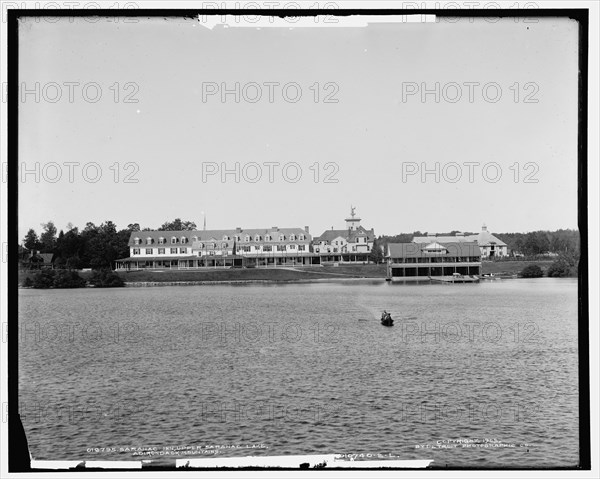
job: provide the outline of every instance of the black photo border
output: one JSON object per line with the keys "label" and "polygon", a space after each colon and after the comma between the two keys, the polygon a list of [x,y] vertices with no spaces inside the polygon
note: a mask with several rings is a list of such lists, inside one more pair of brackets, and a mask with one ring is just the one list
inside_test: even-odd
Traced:
{"label": "black photo border", "polygon": [[[7,25],[8,74],[7,133],[8,158],[7,173],[8,290],[8,443],[8,472],[33,472],[29,467],[29,457],[24,457],[23,448],[27,444],[24,430],[19,416],[18,375],[19,320],[18,315],[18,246],[20,241],[18,235],[18,177],[19,60],[19,43],[18,34],[19,18],[47,16],[90,17],[193,17],[215,15],[256,15],[282,17],[309,17],[318,15],[351,16],[431,15],[444,18],[469,17],[566,17],[579,22],[578,134],[578,224],[581,248],[578,281],[578,326],[579,434],[580,458],[579,465],[569,468],[559,468],[570,470],[591,470],[590,415],[589,328],[588,205],[588,77],[589,9],[444,9],[312,9],[286,10],[258,9],[172,9],[158,8],[117,10],[111,9],[72,9],[56,10],[34,9],[9,9]],[[558,470],[555,468],[446,468],[456,470]],[[321,471],[372,470],[373,469],[317,469]],[[235,468],[187,469],[192,470],[242,470]],[[146,469],[152,471],[176,469],[155,467]],[[82,472],[91,470],[69,469],[62,472]],[[417,470],[439,470],[434,464],[433,468]],[[125,471],[118,468],[109,471]],[[45,472],[39,468],[34,472]]]}

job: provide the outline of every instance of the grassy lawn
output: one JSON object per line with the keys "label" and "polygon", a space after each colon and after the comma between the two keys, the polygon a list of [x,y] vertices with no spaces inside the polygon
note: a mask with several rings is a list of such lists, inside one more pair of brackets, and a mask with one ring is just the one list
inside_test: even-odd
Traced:
{"label": "grassy lawn", "polygon": [[[117,273],[125,282],[174,282],[197,281],[240,281],[251,280],[288,281],[323,279],[365,278],[386,278],[386,265],[349,265],[297,268],[299,269],[273,268],[224,269],[188,270],[175,270],[151,271],[147,270],[124,272]],[[482,273],[507,274],[517,274],[530,264],[537,264],[545,272],[553,261],[483,261],[482,266]],[[23,282],[27,276],[31,277],[36,273],[19,271],[19,284]],[[78,272],[85,279],[89,279],[91,271]]]}
{"label": "grassy lawn", "polygon": [[293,269],[275,268],[222,269],[188,270],[142,271],[118,272],[119,276],[126,282],[161,282],[184,281],[233,281],[256,280],[287,281],[318,279],[353,278],[385,278],[385,265],[367,265],[363,267],[354,266],[344,267],[318,267]]}
{"label": "grassy lawn", "polygon": [[486,261],[482,262],[482,274],[499,274],[503,273],[508,274],[516,274],[521,272],[527,265],[538,265],[545,273],[553,261],[544,260],[546,261]]}

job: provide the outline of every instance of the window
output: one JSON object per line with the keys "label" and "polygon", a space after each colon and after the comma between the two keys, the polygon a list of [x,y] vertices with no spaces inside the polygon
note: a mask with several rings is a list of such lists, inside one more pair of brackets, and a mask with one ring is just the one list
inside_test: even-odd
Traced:
{"label": "window", "polygon": [[265,241],[272,241],[272,236],[270,235],[266,235],[265,237]]}
{"label": "window", "polygon": [[298,245],[298,251],[306,251],[306,245]]}
{"label": "window", "polygon": [[187,248],[180,248],[180,253],[183,254],[187,254]]}
{"label": "window", "polygon": [[181,244],[185,244],[189,242],[188,241],[187,237],[182,236],[181,239]]}
{"label": "window", "polygon": [[198,237],[196,236],[195,235],[192,239],[193,242],[197,242],[198,241]]}
{"label": "window", "polygon": [[262,238],[261,235],[256,235],[255,237],[255,241],[257,242],[261,241]]}
{"label": "window", "polygon": [[286,246],[284,245],[277,245],[277,251],[286,251]]}
{"label": "window", "polygon": [[237,236],[234,236],[235,239],[238,243],[241,239],[242,238],[238,235],[235,235]]}
{"label": "window", "polygon": [[153,249],[151,248],[147,248],[146,250],[146,254],[148,255],[152,255],[153,251]]}
{"label": "window", "polygon": [[133,251],[133,255],[140,255],[140,248],[134,248]]}
{"label": "window", "polygon": [[228,243],[223,242],[222,244],[222,248],[225,249],[226,249],[228,245],[226,244]]}
{"label": "window", "polygon": [[305,240],[306,238],[304,234],[300,234],[299,237],[300,240]]}
{"label": "window", "polygon": [[240,248],[243,252],[250,252],[251,250],[251,246],[245,245]]}
{"label": "window", "polygon": [[153,239],[151,237],[147,237],[149,238],[146,238],[146,243],[147,245],[151,245],[153,243]]}
{"label": "window", "polygon": [[177,248],[170,248],[170,254],[177,254],[177,250],[178,252]]}
{"label": "window", "polygon": [[158,240],[158,244],[165,244],[165,239],[164,237],[160,237]]}
{"label": "window", "polygon": [[294,234],[291,234],[289,237],[290,240],[294,241],[296,239]]}
{"label": "window", "polygon": [[244,241],[246,242],[250,242],[250,236],[248,235],[246,235]]}
{"label": "window", "polygon": [[175,244],[177,243],[177,239],[176,237],[172,237],[171,240],[171,244]]}
{"label": "window", "polygon": [[199,243],[199,248],[204,248],[204,243],[200,242],[202,243]]}
{"label": "window", "polygon": [[270,245],[263,245],[263,252],[271,252],[272,250],[272,246]]}
{"label": "window", "polygon": [[222,239],[226,241],[228,241],[230,238],[226,235],[224,235]]}
{"label": "window", "polygon": [[212,247],[214,250],[217,246],[217,244],[216,243],[212,243]]}
{"label": "window", "polygon": [[296,249],[296,245],[294,244],[290,244],[289,247],[290,250],[294,250]]}
{"label": "window", "polygon": [[159,256],[161,254],[165,254],[165,248],[158,248],[158,252]]}
{"label": "window", "polygon": [[285,235],[280,235],[279,237],[279,241],[284,241],[285,239]]}
{"label": "window", "polygon": [[134,239],[134,244],[136,245],[140,245],[141,241],[141,239],[137,237],[135,238]]}

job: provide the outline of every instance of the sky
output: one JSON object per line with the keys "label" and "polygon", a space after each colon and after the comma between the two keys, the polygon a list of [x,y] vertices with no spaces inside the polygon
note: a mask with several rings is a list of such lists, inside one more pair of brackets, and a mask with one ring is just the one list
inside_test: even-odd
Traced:
{"label": "sky", "polygon": [[[152,229],[178,217],[212,229],[310,226],[311,235],[343,227],[353,205],[364,226],[380,235],[413,232],[479,231],[485,222],[491,232],[524,232],[542,229],[577,228],[577,126],[578,24],[573,20],[546,18],[528,24],[507,17],[494,23],[482,19],[432,23],[373,23],[363,27],[331,28],[207,28],[194,19],[161,18],[126,23],[112,19],[26,19],[20,26],[19,189],[19,237],[52,219],[59,229],[111,220],[121,229],[133,222]],[[234,92],[221,97],[224,88]]]}

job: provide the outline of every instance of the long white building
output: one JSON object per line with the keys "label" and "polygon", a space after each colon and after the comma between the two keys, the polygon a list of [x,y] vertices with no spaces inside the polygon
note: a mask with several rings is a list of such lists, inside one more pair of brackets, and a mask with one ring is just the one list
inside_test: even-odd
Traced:
{"label": "long white building", "polygon": [[116,260],[116,270],[149,269],[190,269],[212,267],[248,267],[303,266],[319,264],[319,256],[310,251],[312,238],[308,228],[279,228],[275,226],[270,228],[243,229],[239,227],[231,230],[157,231],[146,231],[132,232],[129,242],[130,257]]}
{"label": "long white building", "polygon": [[478,234],[470,235],[466,235],[462,233],[456,233],[456,236],[441,236],[433,235],[416,237],[412,238],[414,243],[430,243],[434,241],[441,243],[455,243],[476,242],[480,249],[481,257],[485,258],[500,257],[508,256],[508,249],[507,244],[493,235],[489,232],[486,225],[482,225],[482,231]]}

